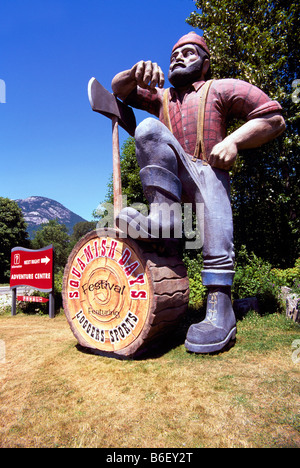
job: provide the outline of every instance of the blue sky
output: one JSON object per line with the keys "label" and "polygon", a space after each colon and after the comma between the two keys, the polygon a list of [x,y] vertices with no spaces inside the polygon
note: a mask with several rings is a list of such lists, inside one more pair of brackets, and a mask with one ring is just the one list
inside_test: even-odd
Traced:
{"label": "blue sky", "polygon": [[[95,208],[104,200],[112,170],[111,122],[103,116],[92,111],[87,97],[87,85],[90,78],[94,75],[106,89],[111,90],[111,80],[117,72],[130,68],[141,59],[156,61],[167,75],[171,49],[179,37],[194,29],[185,23],[186,18],[196,9],[194,0],[154,0],[147,2],[140,0],[0,0],[0,80],[4,80],[6,85],[6,103],[0,103],[0,153],[1,157],[0,196],[15,199],[38,195],[54,199],[89,221]],[[137,123],[147,117],[146,113],[136,111]],[[120,128],[120,144],[129,136]]]}

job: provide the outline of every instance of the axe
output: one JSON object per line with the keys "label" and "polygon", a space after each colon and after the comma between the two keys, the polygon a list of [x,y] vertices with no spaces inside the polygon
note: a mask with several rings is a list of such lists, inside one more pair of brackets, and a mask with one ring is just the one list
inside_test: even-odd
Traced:
{"label": "axe", "polygon": [[112,120],[112,142],[113,164],[113,184],[114,206],[114,221],[122,208],[122,188],[121,181],[120,158],[119,135],[119,125],[127,131],[132,136],[134,136],[136,125],[136,120],[133,110],[118,99],[111,93],[107,90],[93,77],[90,80],[88,84],[88,95],[91,106],[94,111],[104,115]]}

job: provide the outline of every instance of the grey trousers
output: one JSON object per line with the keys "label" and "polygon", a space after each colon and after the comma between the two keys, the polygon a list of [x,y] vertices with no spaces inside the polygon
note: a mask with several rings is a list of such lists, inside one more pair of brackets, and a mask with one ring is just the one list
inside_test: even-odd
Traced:
{"label": "grey trousers", "polygon": [[141,170],[146,167],[152,165],[163,167],[179,178],[181,182],[184,201],[194,204],[203,203],[204,207],[204,226],[203,253],[204,267],[202,273],[203,284],[207,286],[232,286],[234,271],[233,222],[230,195],[230,181],[228,172],[205,165],[200,159],[193,163],[192,156],[187,154],[167,127],[157,120],[152,118],[147,118],[137,127],[135,136],[136,140],[136,156]]}

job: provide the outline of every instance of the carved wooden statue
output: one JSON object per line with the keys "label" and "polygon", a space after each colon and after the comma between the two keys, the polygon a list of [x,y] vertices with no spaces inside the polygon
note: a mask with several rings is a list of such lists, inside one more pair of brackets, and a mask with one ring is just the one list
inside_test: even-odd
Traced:
{"label": "carved wooden statue", "polygon": [[[236,335],[236,321],[232,306],[231,289],[234,276],[234,256],[232,210],[231,211],[229,169],[233,166],[239,150],[258,147],[280,135],[285,130],[285,123],[281,113],[281,106],[256,87],[241,80],[230,79],[210,80],[210,52],[203,38],[193,32],[180,38],[172,50],[168,78],[173,87],[164,90],[164,76],[160,66],[149,61],[140,61],[130,69],[116,75],[111,84],[115,95],[132,107],[145,110],[160,119],[147,118],[135,129],[136,151],[144,193],[151,207],[149,216],[143,216],[132,208],[122,209],[117,218],[117,225],[124,230],[130,227],[138,229],[142,241],[160,238],[159,234],[166,223],[172,233],[181,221],[180,211],[165,219],[162,207],[186,200],[194,204],[204,204],[204,233],[203,246],[204,268],[202,273],[203,283],[208,289],[207,313],[204,321],[191,326],[188,332],[185,345],[190,352],[205,353],[221,350]],[[226,126],[231,118],[243,119],[245,123],[230,135],[226,135]]]}

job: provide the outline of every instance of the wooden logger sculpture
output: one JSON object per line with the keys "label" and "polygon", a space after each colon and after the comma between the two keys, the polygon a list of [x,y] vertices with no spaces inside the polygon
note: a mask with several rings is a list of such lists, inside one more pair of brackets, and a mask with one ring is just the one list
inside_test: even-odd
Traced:
{"label": "wooden logger sculpture", "polygon": [[[72,330],[81,345],[101,353],[116,356],[132,357],[147,349],[151,342],[176,326],[178,319],[186,312],[189,296],[188,278],[183,264],[178,256],[158,255],[152,247],[182,236],[182,201],[193,207],[202,234],[201,243],[203,258],[202,282],[208,289],[206,316],[204,320],[189,327],[185,343],[186,349],[191,352],[206,353],[222,351],[236,336],[236,322],[231,299],[231,288],[234,276],[233,224],[230,197],[230,171],[237,157],[238,150],[258,147],[280,135],[286,127],[281,112],[281,106],[256,87],[242,80],[230,79],[210,80],[210,52],[204,38],[193,32],[180,38],[172,49],[168,78],[173,88],[164,89],[164,76],[160,66],[149,61],[140,61],[131,68],[117,74],[112,81],[112,95],[93,78],[89,84],[89,98],[93,110],[113,119],[113,163],[115,228],[98,230],[88,234],[74,247],[65,270],[63,289],[64,310]],[[131,207],[122,208],[118,132],[119,124],[135,137],[137,158],[143,190],[150,207],[149,215],[142,214]],[[135,129],[135,120],[132,109],[127,105],[150,112],[159,119],[147,118]],[[231,118],[246,121],[230,135],[225,134]]]}

